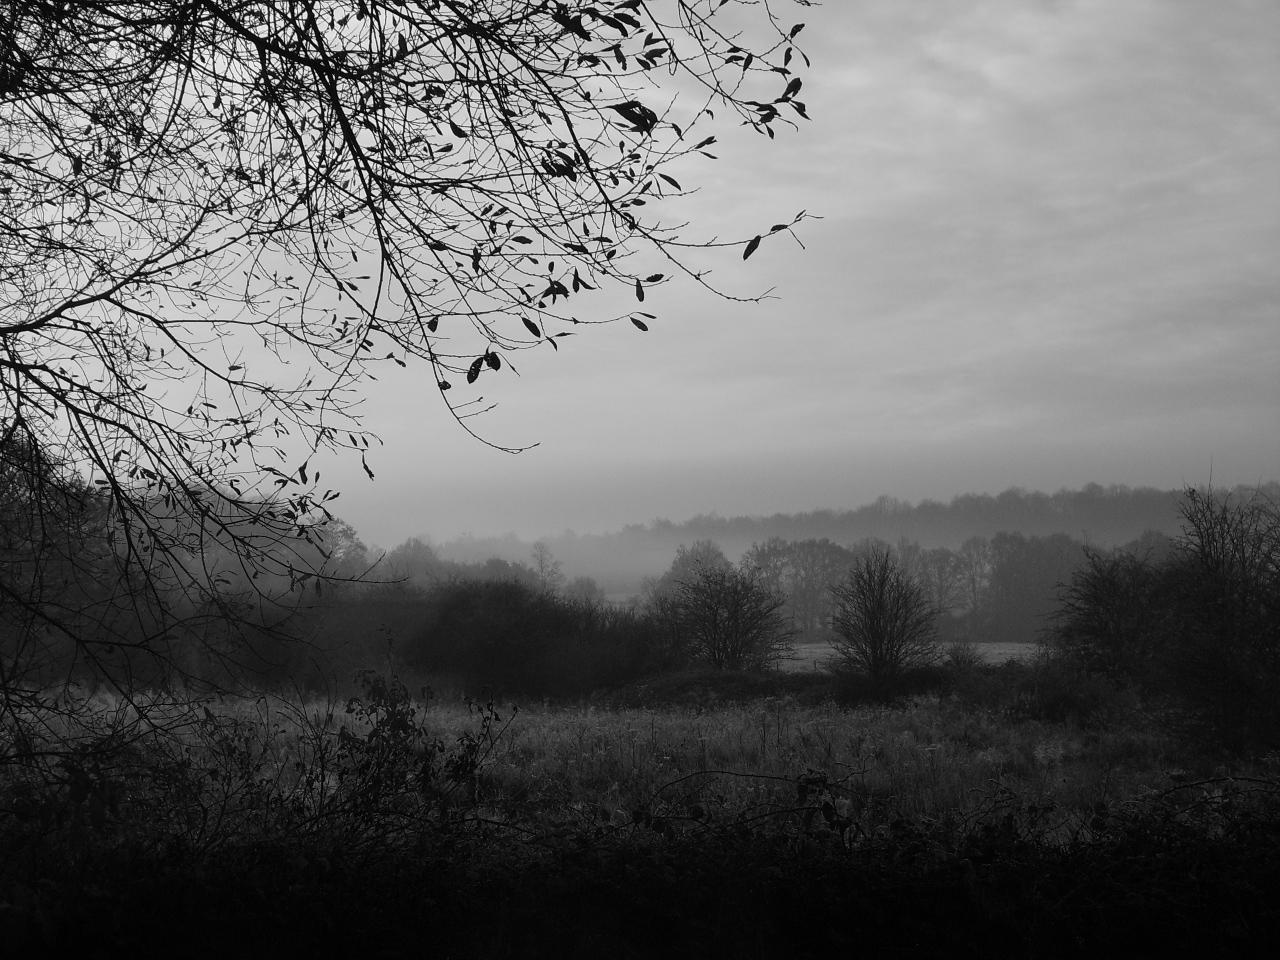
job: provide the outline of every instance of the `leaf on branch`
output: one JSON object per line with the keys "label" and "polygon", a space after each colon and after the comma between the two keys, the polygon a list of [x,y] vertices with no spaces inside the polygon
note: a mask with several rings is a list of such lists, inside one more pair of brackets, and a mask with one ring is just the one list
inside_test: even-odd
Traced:
{"label": "leaf on branch", "polygon": [[442,392],[451,389],[451,385],[448,381],[444,380],[440,380],[438,383],[438,387]]}
{"label": "leaf on branch", "polygon": [[526,316],[522,316],[521,319],[525,326],[535,338],[540,338],[542,335],[540,330],[536,324],[531,319]]}
{"label": "leaf on branch", "polygon": [[647,332],[649,328],[643,321],[633,315],[630,320],[639,330]]}
{"label": "leaf on branch", "polygon": [[451,118],[449,121],[449,126],[452,133],[457,137],[461,139],[467,139],[470,135],[456,123]]}
{"label": "leaf on branch", "polygon": [[794,39],[806,26],[803,22],[792,27],[788,35],[790,39]]}
{"label": "leaf on branch", "polygon": [[649,275],[645,280],[646,283],[656,283],[660,281],[664,278],[664,274],[660,273]]}
{"label": "leaf on branch", "polygon": [[665,174],[658,173],[658,176],[663,180],[678,190],[682,190],[681,185],[673,178]]}
{"label": "leaf on branch", "polygon": [[473,361],[468,370],[466,376],[467,383],[472,384],[476,381],[484,364],[484,357],[479,357]]}
{"label": "leaf on branch", "polygon": [[639,102],[634,100],[614,105],[609,105],[609,108],[619,113],[622,117],[633,125],[632,129],[636,132],[649,133],[658,122],[657,114]]}
{"label": "leaf on branch", "polygon": [[484,354],[482,359],[490,369],[495,371],[499,370],[501,366],[501,362],[500,358],[496,353],[489,351]]}
{"label": "leaf on branch", "polygon": [[750,257],[756,250],[759,246],[761,241],[761,236],[758,235],[748,242],[744,251],[743,256],[744,261]]}
{"label": "leaf on branch", "polygon": [[554,21],[560,25],[567,33],[571,33],[579,37],[584,40],[591,40],[591,35],[582,24],[581,17],[571,17],[564,13],[553,11],[550,15]]}
{"label": "leaf on branch", "polygon": [[642,302],[644,301],[645,297],[644,289],[639,278],[637,278],[635,282],[635,288],[637,299]]}

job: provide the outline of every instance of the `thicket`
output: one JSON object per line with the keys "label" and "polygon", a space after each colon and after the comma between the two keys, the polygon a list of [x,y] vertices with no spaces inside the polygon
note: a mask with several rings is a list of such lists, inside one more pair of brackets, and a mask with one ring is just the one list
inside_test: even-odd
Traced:
{"label": "thicket", "polygon": [[406,665],[415,671],[452,677],[469,690],[489,689],[505,696],[560,697],[584,696],[601,687],[629,681],[645,674],[675,666],[679,655],[666,628],[656,619],[641,612],[586,599],[564,597],[521,582],[506,580],[459,580],[439,585],[426,593],[418,606],[418,628],[401,650]]}
{"label": "thicket", "polygon": [[675,581],[673,593],[654,597],[649,607],[650,615],[672,639],[680,660],[706,665],[716,670],[757,671],[775,667],[790,654],[791,643],[797,632],[783,612],[785,600],[769,588],[757,571],[749,567],[735,568],[726,564],[708,564],[689,571],[683,579]]}
{"label": "thicket", "polygon": [[1247,498],[1188,489],[1182,505],[1183,531],[1161,558],[1124,552],[1088,551],[1086,565],[1070,580],[1048,639],[1052,649],[1090,673],[1132,687],[1182,725],[1185,734],[1234,753],[1280,746],[1280,508],[1260,491]]}

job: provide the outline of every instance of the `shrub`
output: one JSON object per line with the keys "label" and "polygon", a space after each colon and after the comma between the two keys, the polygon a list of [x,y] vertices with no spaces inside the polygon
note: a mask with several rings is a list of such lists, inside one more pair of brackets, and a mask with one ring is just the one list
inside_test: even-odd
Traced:
{"label": "shrub", "polygon": [[972,710],[990,711],[1008,721],[1074,722],[1086,725],[1127,712],[1134,706],[1133,696],[1102,677],[1087,673],[1079,663],[1059,656],[1041,655],[1028,662],[1015,659],[996,665],[981,665],[965,670],[948,670],[948,679],[951,692],[960,703]]}
{"label": "shrub", "polygon": [[967,640],[957,640],[947,645],[944,651],[944,666],[951,671],[967,671],[981,667],[986,661],[977,645]]}
{"label": "shrub", "polygon": [[1166,596],[1173,632],[1166,665],[1171,688],[1187,710],[1197,732],[1236,752],[1251,746],[1274,747],[1280,744],[1280,509],[1259,493],[1247,501],[1188,489],[1182,507],[1184,527],[1169,564]]}
{"label": "shrub", "polygon": [[899,567],[888,547],[873,546],[854,563],[843,580],[831,588],[837,603],[832,624],[837,635],[831,642],[835,653],[835,670],[839,672],[864,675],[875,685],[891,685],[909,670],[933,664],[937,659],[937,612],[921,587]]}
{"label": "shrub", "polygon": [[1167,628],[1164,591],[1164,572],[1146,559],[1122,550],[1104,552],[1086,548],[1086,561],[1061,593],[1059,609],[1053,614],[1047,641],[1055,651],[1079,662],[1086,670],[1119,681],[1151,681],[1152,658],[1158,653],[1160,639]]}
{"label": "shrub", "polygon": [[1047,639],[1051,647],[1090,673],[1121,682],[1135,681],[1147,695],[1168,701],[1186,722],[1188,734],[1235,752],[1280,744],[1280,510],[1260,493],[1249,500],[1188,489],[1182,505],[1183,532],[1160,562],[1122,552],[1089,552],[1085,566],[1072,577]]}
{"label": "shrub", "polygon": [[767,589],[754,569],[741,570],[719,565],[706,565],[679,583],[674,598],[658,603],[680,649],[693,659],[723,670],[757,670],[774,665],[789,654],[795,632],[783,611],[785,599]]}
{"label": "shrub", "polygon": [[462,580],[440,585],[427,594],[421,626],[406,655],[408,665],[421,671],[453,673],[468,685],[490,687],[497,693],[543,696],[569,696],[585,694],[598,687],[624,682],[664,665],[661,630],[652,617],[597,602],[559,597],[529,584],[513,581]]}

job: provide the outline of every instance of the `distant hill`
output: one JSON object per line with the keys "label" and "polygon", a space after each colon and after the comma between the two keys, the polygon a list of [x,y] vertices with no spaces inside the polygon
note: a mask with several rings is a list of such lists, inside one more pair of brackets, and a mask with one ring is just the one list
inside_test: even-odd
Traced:
{"label": "distant hill", "polygon": [[[1183,491],[1090,484],[1079,490],[1061,490],[1054,494],[1011,488],[997,495],[964,494],[945,503],[928,499],[915,504],[885,496],[854,510],[827,510],[762,517],[701,515],[680,523],[659,519],[606,534],[578,535],[569,533],[543,538],[569,577],[584,575],[594,577],[606,593],[616,596],[638,592],[643,577],[660,575],[669,566],[679,545],[711,538],[734,560],[754,544],[776,536],[790,541],[825,537],[845,546],[872,537],[894,542],[904,537],[927,547],[957,547],[972,536],[988,538],[1000,532],[1018,532],[1028,536],[1061,533],[1104,547],[1128,543],[1149,529],[1175,536],[1180,530],[1178,507]],[[503,538],[460,538],[438,546],[441,557],[462,562],[479,562],[492,557],[527,563],[533,544],[511,536]],[[1259,488],[1263,494],[1280,501],[1280,483],[1272,482]],[[1248,496],[1254,489],[1241,487],[1234,492]]]}

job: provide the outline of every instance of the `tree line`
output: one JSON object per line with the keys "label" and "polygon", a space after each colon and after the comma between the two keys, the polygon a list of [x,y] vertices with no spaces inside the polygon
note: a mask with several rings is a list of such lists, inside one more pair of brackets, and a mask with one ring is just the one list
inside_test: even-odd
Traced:
{"label": "tree line", "polygon": [[[559,534],[543,540],[569,570],[590,572],[611,597],[635,593],[644,577],[665,568],[678,546],[702,540],[714,540],[728,556],[737,558],[756,544],[779,538],[786,541],[829,540],[845,546],[876,538],[894,544],[904,537],[927,547],[944,546],[956,551],[973,536],[990,540],[1005,531],[1044,538],[1061,532],[1075,539],[1111,547],[1131,543],[1150,530],[1172,538],[1179,533],[1181,490],[1087,484],[1083,488],[1049,493],[1012,488],[995,495],[976,493],[960,495],[947,502],[925,500],[913,502],[887,496],[855,509],[727,517],[707,514],[683,521],[659,519],[603,534]],[[496,555],[510,561],[525,560],[531,545],[514,537],[464,537],[436,545],[441,557],[474,563]],[[1273,499],[1280,499],[1280,485],[1273,482],[1259,488]],[[1246,497],[1253,488],[1238,488],[1229,492]]]}

